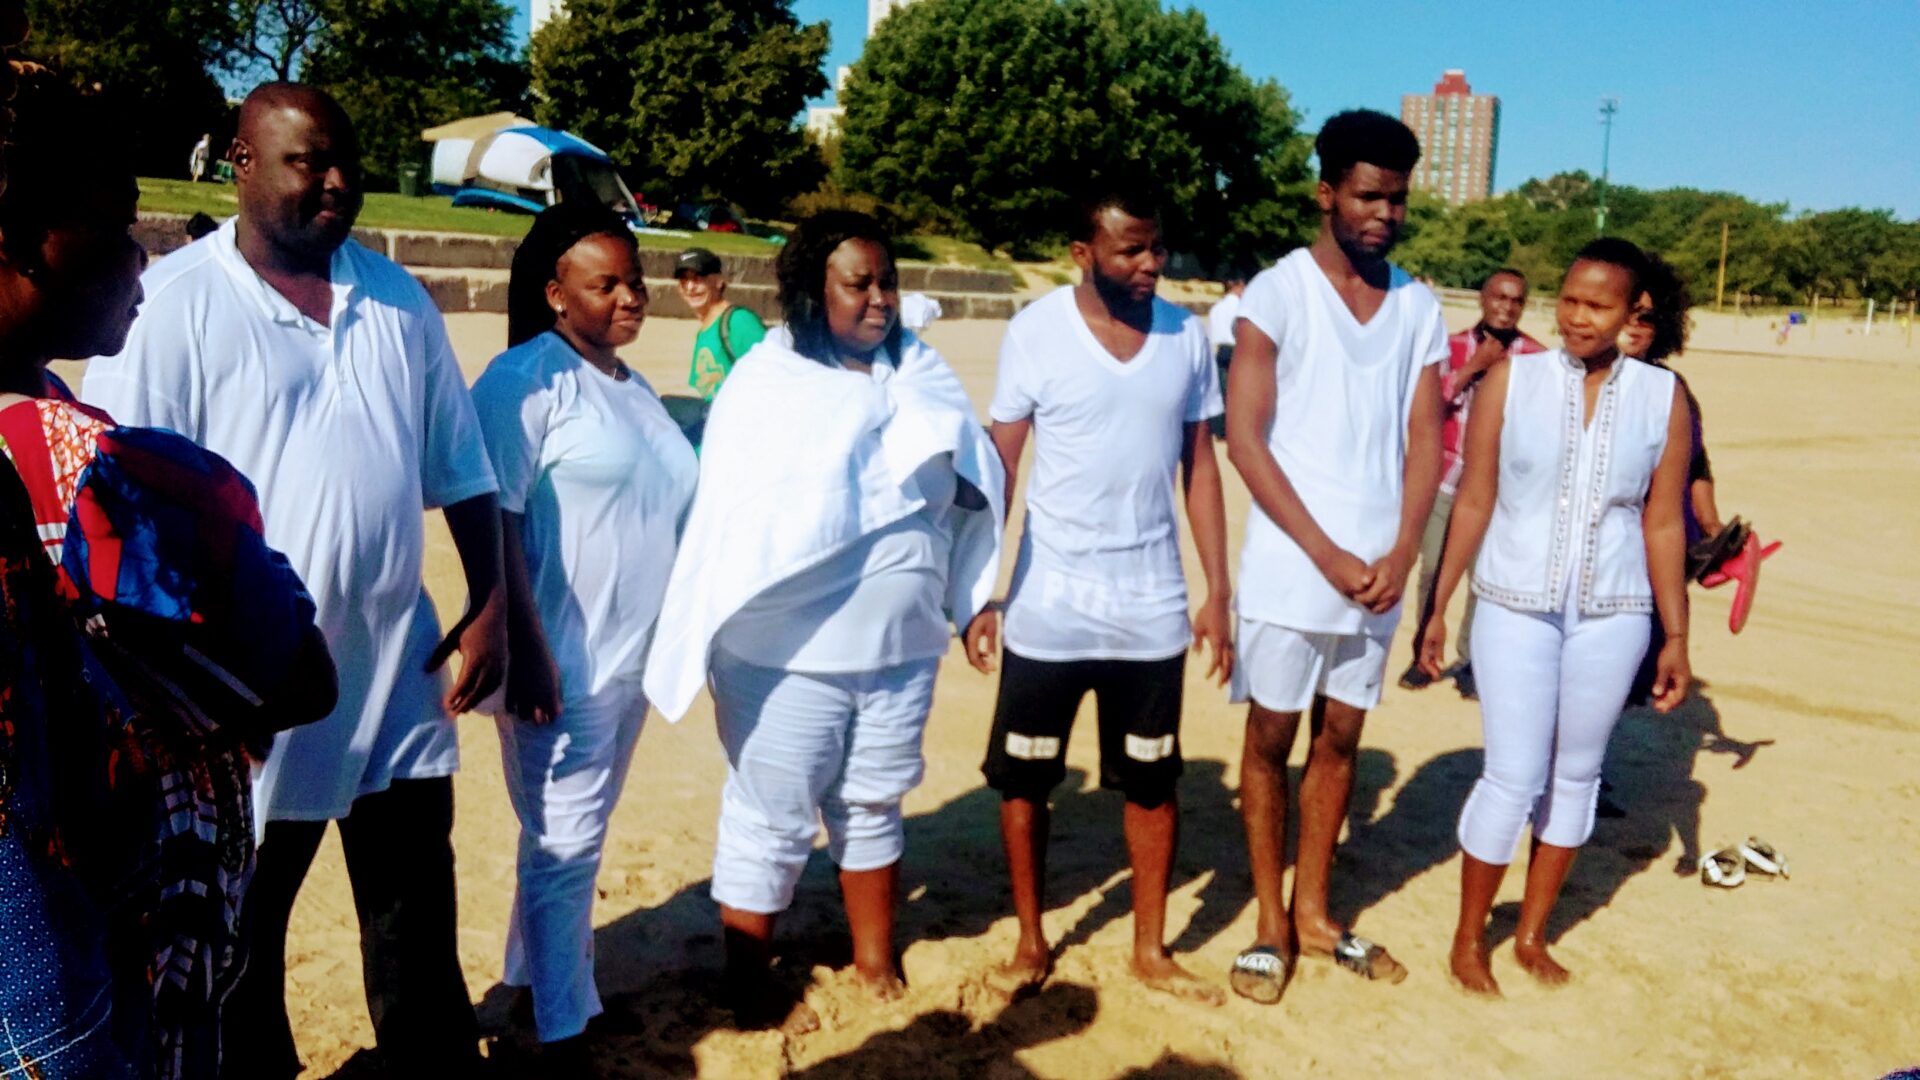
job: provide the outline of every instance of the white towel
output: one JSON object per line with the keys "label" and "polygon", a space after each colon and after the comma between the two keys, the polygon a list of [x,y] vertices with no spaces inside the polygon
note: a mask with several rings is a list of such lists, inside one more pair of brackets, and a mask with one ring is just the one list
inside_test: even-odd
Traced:
{"label": "white towel", "polygon": [[910,480],[914,471],[935,455],[952,453],[956,474],[987,498],[986,512],[954,508],[946,608],[960,629],[989,602],[997,582],[1004,517],[1004,470],[958,379],[942,357],[908,332],[897,368],[876,367],[874,376],[820,364],[793,351],[774,335],[743,355],[715,398],[703,439],[699,484],[669,583],[644,674],[647,698],[672,722],[682,717],[706,681],[711,642],[725,621],[765,589],[829,559],[861,538],[918,511],[925,503]]}

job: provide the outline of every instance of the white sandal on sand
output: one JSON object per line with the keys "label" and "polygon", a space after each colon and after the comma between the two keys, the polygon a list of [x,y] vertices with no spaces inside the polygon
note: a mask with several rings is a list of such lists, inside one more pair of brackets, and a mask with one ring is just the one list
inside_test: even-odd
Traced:
{"label": "white sandal on sand", "polygon": [[1736,849],[1748,868],[1766,877],[1786,880],[1790,877],[1788,862],[1771,844],[1760,838],[1751,836]]}
{"label": "white sandal on sand", "polygon": [[1724,847],[1701,857],[1699,861],[1702,882],[1707,885],[1730,889],[1739,886],[1746,878],[1746,860],[1741,850],[1733,847]]}

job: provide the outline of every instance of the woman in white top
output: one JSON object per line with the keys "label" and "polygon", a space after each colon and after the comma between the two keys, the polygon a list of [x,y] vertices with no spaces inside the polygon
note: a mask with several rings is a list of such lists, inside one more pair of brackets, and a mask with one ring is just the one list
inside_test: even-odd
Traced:
{"label": "woman in white top", "polygon": [[855,971],[880,1001],[904,992],[894,961],[893,920],[904,834],[900,802],[922,776],[921,740],[937,668],[956,623],[964,627],[989,599],[997,566],[1002,471],[958,381],[939,355],[899,327],[896,270],[885,233],[866,215],[828,211],[801,224],[776,266],[786,326],[743,357],[715,399],[702,450],[702,479],[648,666],[647,691],[668,718],[680,716],[704,682],[709,685],[729,766],[718,827],[712,891],[721,908],[727,954],[727,993],[742,1024],[810,1031],[818,1017],[769,979],[769,952],[776,916],[790,905],[816,836],[824,824],[850,924]]}
{"label": "woman in white top", "polygon": [[1483,936],[1490,908],[1523,829],[1531,823],[1533,839],[1523,903],[1514,939],[1516,960],[1540,981],[1557,985],[1570,976],[1547,952],[1546,924],[1576,851],[1592,833],[1602,758],[1649,641],[1649,613],[1657,612],[1666,636],[1657,659],[1653,703],[1663,713],[1678,705],[1689,689],[1682,505],[1690,444],[1690,417],[1684,393],[1670,372],[1622,355],[1615,344],[1644,286],[1648,259],[1631,243],[1607,237],[1583,247],[1561,283],[1557,313],[1563,348],[1498,364],[1486,376],[1466,431],[1466,467],[1455,505],[1431,619],[1421,640],[1422,665],[1435,677],[1444,666],[1445,608],[1475,552],[1473,587],[1481,602],[1472,642],[1483,716],[1486,763],[1459,820],[1463,858],[1461,910],[1451,953],[1452,974],[1471,992],[1498,994]]}
{"label": "woman in white top", "polygon": [[648,706],[641,688],[642,664],[674,558],[678,531],[698,477],[695,454],[651,387],[615,354],[638,335],[648,298],[633,237],[616,215],[568,202],[542,212],[515,255],[509,288],[509,349],[494,359],[471,391],[500,486],[510,631],[510,659],[503,708],[497,715],[507,787],[521,825],[517,891],[508,935],[504,982],[531,990],[535,1027],[544,1044],[575,1038],[602,1009],[593,979],[591,906],[605,832]]}

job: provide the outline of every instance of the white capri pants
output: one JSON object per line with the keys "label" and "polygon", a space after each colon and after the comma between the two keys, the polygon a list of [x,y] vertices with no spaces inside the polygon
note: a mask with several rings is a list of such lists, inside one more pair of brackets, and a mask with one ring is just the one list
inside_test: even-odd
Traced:
{"label": "white capri pants", "polygon": [[508,931],[503,982],[512,987],[532,987],[535,1024],[540,1041],[550,1042],[578,1035],[603,1009],[594,980],[592,905],[608,820],[617,802],[648,707],[638,675],[618,680],[585,700],[567,703],[558,719],[543,728],[501,714],[497,720],[508,792],[521,826],[517,862],[517,885]]}
{"label": "white capri pants", "polygon": [[938,658],[912,661],[873,671],[841,674],[810,674],[756,666],[716,650],[710,671],[720,737],[730,764],[721,802],[711,893],[715,901],[737,910],[770,915],[787,909],[821,825],[826,828],[830,856],[841,869],[860,871],[884,868],[899,860],[905,847],[901,800],[923,778],[922,738],[931,703]]}
{"label": "white capri pants", "polygon": [[1535,839],[1569,849],[1583,844],[1593,831],[1601,768],[1610,734],[1621,714],[1650,637],[1650,620],[1645,613],[1621,613],[1582,618],[1573,603],[1559,615],[1520,612],[1490,601],[1479,605],[1472,631],[1472,652],[1482,711],[1485,751],[1483,772],[1463,808],[1458,833],[1463,851],[1486,864],[1510,864],[1524,826],[1531,822]]}

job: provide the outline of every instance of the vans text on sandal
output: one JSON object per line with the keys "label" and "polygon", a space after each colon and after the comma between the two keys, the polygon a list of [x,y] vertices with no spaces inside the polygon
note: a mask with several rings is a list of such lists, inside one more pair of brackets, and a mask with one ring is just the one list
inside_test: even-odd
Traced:
{"label": "vans text on sandal", "polygon": [[1261,1004],[1271,1005],[1279,1002],[1292,974],[1295,958],[1283,954],[1272,946],[1256,945],[1239,953],[1230,969],[1229,985],[1235,994]]}

